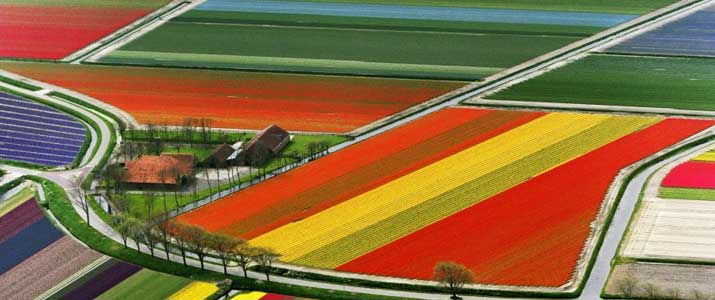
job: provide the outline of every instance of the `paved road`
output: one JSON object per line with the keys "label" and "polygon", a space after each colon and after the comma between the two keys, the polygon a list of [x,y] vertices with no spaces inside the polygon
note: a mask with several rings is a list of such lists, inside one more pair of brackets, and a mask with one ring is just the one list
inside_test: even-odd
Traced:
{"label": "paved road", "polygon": [[[480,95],[535,74],[579,56],[595,48],[618,39],[626,38],[630,34],[644,28],[658,25],[658,22],[651,21],[623,31],[616,29],[608,31],[606,35],[597,36],[553,54],[534,65],[482,85],[463,95],[455,97],[441,104],[359,136],[355,140],[333,147],[330,151],[337,151],[348,146],[402,125],[408,122],[447,107],[455,105],[468,98]],[[637,199],[637,195],[643,186],[648,175],[665,162],[658,164],[639,176],[628,185],[627,196],[617,211],[616,222],[608,231],[604,245],[598,257],[594,271],[586,286],[582,299],[597,299],[598,295],[610,268],[610,260],[614,254]],[[71,108],[87,116],[99,124],[102,137],[97,155],[89,160],[87,164],[78,169],[58,172],[43,172],[2,165],[0,168],[19,174],[31,174],[41,176],[57,183],[67,190],[72,202],[80,215],[84,215],[80,208],[77,193],[79,185],[94,166],[98,165],[103,153],[109,149],[109,134],[112,129],[106,126],[99,115],[82,107],[44,95],[34,95],[47,100]],[[273,276],[274,281],[306,286],[348,291],[352,292],[420,299],[446,299],[446,296],[426,293],[417,293],[347,286]],[[92,211],[90,217],[92,226],[107,236],[117,241],[121,241],[119,236]],[[681,11],[668,13],[659,20],[669,20]],[[465,299],[500,299],[491,297],[465,297]],[[21,91],[19,88],[0,83],[0,86]],[[241,271],[236,268],[231,268],[231,273],[240,275]],[[180,257],[173,255],[169,257],[174,261],[181,262]],[[252,278],[261,278],[261,274],[249,273]],[[198,266],[198,261],[192,259],[188,262],[194,266]],[[211,270],[220,270],[220,266],[210,265]],[[150,251],[143,245],[140,249],[145,252]],[[689,7],[680,11],[692,10],[696,7]],[[45,85],[46,90],[53,87]],[[681,4],[693,1],[682,1]]]}

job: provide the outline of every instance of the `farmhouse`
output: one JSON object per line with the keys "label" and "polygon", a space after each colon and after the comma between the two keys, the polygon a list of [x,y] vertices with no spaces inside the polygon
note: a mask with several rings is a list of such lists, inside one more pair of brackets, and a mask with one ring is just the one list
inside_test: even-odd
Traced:
{"label": "farmhouse", "polygon": [[162,154],[159,156],[144,155],[136,160],[126,162],[123,182],[136,185],[158,185],[162,184],[169,185],[181,185],[192,172],[195,158],[192,154]]}
{"label": "farmhouse", "polygon": [[278,154],[281,150],[285,148],[292,139],[292,137],[288,132],[274,124],[273,124],[257,133],[251,140],[249,140],[239,155],[239,160],[241,164],[250,165],[259,165]]}

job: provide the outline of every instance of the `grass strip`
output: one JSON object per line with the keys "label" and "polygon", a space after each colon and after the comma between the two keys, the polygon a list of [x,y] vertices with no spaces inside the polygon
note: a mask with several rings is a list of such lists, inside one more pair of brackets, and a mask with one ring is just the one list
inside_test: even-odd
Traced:
{"label": "grass strip", "polygon": [[260,290],[274,293],[326,300],[350,300],[354,299],[377,300],[396,300],[400,298],[370,295],[289,285],[271,282],[267,282],[235,276],[227,276],[217,273],[184,266],[179,263],[171,262],[129,249],[105,236],[86,224],[83,218],[77,214],[63,189],[55,183],[36,176],[27,176],[28,179],[38,182],[43,185],[50,210],[60,223],[74,236],[81,240],[92,248],[109,256],[156,271],[201,281],[216,282],[228,278],[232,280],[234,289],[245,290]]}
{"label": "grass strip", "polygon": [[661,187],[659,191],[659,197],[668,199],[672,199],[677,200],[677,199],[694,200],[715,200],[715,190],[709,189],[683,188],[669,187]]}
{"label": "grass strip", "polygon": [[18,80],[3,76],[0,76],[0,82],[2,82],[15,86],[28,90],[33,91],[39,91],[43,89],[41,87],[30,84],[23,81]]}

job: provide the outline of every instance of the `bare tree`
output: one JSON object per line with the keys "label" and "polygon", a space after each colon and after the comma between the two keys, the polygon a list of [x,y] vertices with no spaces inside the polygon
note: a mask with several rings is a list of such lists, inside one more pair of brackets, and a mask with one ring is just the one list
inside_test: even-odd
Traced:
{"label": "bare tree", "polygon": [[623,274],[623,277],[616,282],[616,288],[619,293],[626,299],[632,299],[636,296],[638,289],[638,281],[635,277],[631,271],[628,271]]}
{"label": "bare tree", "polygon": [[183,178],[181,170],[176,166],[171,166],[168,171],[169,175],[174,179],[177,185],[177,186],[174,190],[174,198],[177,209],[179,206],[178,196],[179,186],[181,186],[183,182],[182,183]]}
{"label": "bare tree", "polygon": [[148,191],[144,193],[144,204],[147,211],[147,217],[151,216],[153,215],[155,196],[154,192]]}
{"label": "bare tree", "polygon": [[254,248],[254,252],[252,258],[253,261],[260,266],[266,276],[266,280],[270,282],[270,274],[273,263],[279,259],[281,255],[270,248],[261,247],[257,248]]}
{"label": "bare tree", "polygon": [[175,221],[171,220],[166,222],[166,227],[167,231],[174,239],[174,244],[178,249],[182,255],[183,263],[186,267],[187,264],[186,259],[186,252],[188,244],[188,238],[189,238],[186,234],[186,225]]}
{"label": "bare tree", "polygon": [[134,240],[136,247],[137,251],[140,251],[140,243],[143,238],[143,232],[144,222],[136,218],[132,217],[128,217],[123,221],[126,223],[128,236]]}
{"label": "bare tree", "polygon": [[90,226],[90,214],[89,212],[91,208],[90,205],[89,201],[89,196],[87,191],[87,187],[84,183],[79,189],[79,199],[78,203],[81,208],[85,213],[87,226]]}
{"label": "bare tree", "polygon": [[159,170],[158,175],[160,180],[162,184],[162,188],[161,191],[164,209],[164,212],[168,210],[166,199],[167,187],[167,183],[169,179],[169,172],[167,168],[163,168]]}
{"label": "bare tree", "polygon": [[256,255],[256,249],[252,247],[246,242],[242,245],[234,249],[233,256],[233,260],[235,260],[241,267],[243,271],[245,278],[248,278],[247,272],[250,264],[252,260]]}
{"label": "bare tree", "polygon": [[456,295],[463,287],[466,284],[474,282],[474,276],[471,271],[462,265],[452,262],[439,262],[434,269],[433,279],[449,289],[449,291],[452,295],[451,299],[461,299]]}
{"label": "bare tree", "polygon": [[183,236],[186,240],[187,244],[187,248],[197,255],[200,261],[201,267],[204,271],[204,261],[206,256],[209,249],[210,241],[206,232],[202,228],[195,226],[188,225],[183,228]]}
{"label": "bare tree", "polygon": [[208,185],[209,190],[209,194],[211,194],[213,193],[212,189],[211,182],[209,175],[209,170],[207,169],[204,170],[206,180]]}
{"label": "bare tree", "polygon": [[151,123],[146,124],[146,136],[147,140],[153,140],[156,138],[157,132],[156,125],[150,122]]}
{"label": "bare tree", "polygon": [[142,222],[140,238],[150,250],[150,254],[154,257],[154,251],[156,248],[156,246],[161,239],[154,231],[154,224],[150,221]]}
{"label": "bare tree", "polygon": [[123,242],[125,248],[127,248],[127,242],[128,238],[131,234],[131,229],[127,221],[130,217],[122,213],[118,213],[111,216],[112,226],[115,230],[120,235]]}
{"label": "bare tree", "polygon": [[673,288],[671,289],[666,290],[666,297],[669,299],[682,299],[680,290],[676,288]]}
{"label": "bare tree", "polygon": [[645,294],[645,296],[649,299],[655,299],[660,298],[662,293],[658,286],[652,283],[648,283],[643,286],[643,290]]}
{"label": "bare tree", "polygon": [[162,244],[164,248],[167,260],[171,259],[170,258],[169,253],[170,246],[170,242],[169,229],[166,221],[169,217],[168,210],[163,212],[154,216],[153,216],[151,220],[154,232],[156,232],[160,238]]}
{"label": "bare tree", "polygon": [[223,234],[211,234],[209,239],[210,245],[209,244],[210,249],[214,251],[221,261],[223,266],[224,274],[227,274],[227,267],[229,260],[233,257],[233,253],[235,253],[235,249],[246,243],[246,240],[239,239]]}
{"label": "bare tree", "polygon": [[706,300],[711,299],[713,298],[709,295],[698,290],[694,290],[691,292],[692,294],[693,299],[698,300]]}
{"label": "bare tree", "polygon": [[190,147],[193,147],[193,141],[194,129],[193,124],[194,122],[192,118],[185,118],[183,122],[182,127],[183,134]]}

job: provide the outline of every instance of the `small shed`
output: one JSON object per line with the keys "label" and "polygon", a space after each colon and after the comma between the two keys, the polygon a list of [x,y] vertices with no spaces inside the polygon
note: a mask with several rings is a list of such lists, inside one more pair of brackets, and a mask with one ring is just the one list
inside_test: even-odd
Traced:
{"label": "small shed", "polygon": [[202,161],[202,165],[210,167],[221,168],[225,167],[230,164],[231,158],[236,151],[233,147],[227,144],[223,144],[216,147],[211,153],[211,154]]}

